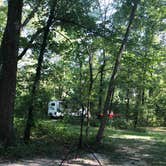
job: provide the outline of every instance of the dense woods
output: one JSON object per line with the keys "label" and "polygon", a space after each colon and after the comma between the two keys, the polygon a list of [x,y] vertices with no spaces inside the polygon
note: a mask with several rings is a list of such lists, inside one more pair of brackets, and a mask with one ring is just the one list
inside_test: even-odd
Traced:
{"label": "dense woods", "polygon": [[[0,94],[0,144],[9,146],[21,139],[28,144],[34,136],[33,133],[40,128],[40,121],[50,120],[48,114],[48,103],[51,101],[62,101],[64,118],[60,120],[64,125],[70,123],[81,127],[78,137],[79,141],[79,147],[82,147],[83,141],[87,142],[97,142],[102,145],[106,129],[110,127],[117,129],[137,129],[141,127],[166,127],[166,58],[165,54],[166,48],[166,3],[162,0],[109,0],[32,0],[11,0],[5,1],[0,1]],[[94,127],[96,127],[93,137],[90,134]],[[79,113],[78,117],[70,116]],[[81,139],[85,136],[85,140]]]}

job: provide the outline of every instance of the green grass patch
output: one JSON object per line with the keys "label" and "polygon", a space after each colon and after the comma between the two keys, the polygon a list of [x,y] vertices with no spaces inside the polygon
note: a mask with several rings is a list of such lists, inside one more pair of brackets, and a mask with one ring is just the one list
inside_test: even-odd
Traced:
{"label": "green grass patch", "polygon": [[[93,152],[98,153],[105,154],[110,160],[113,164],[117,164],[132,160],[132,158],[136,156],[142,160],[144,160],[150,165],[156,165],[156,163],[160,161],[166,165],[166,133],[164,128],[162,132],[157,130],[152,130],[148,128],[139,128],[135,130],[132,129],[128,130],[121,130],[115,129],[111,127],[107,127],[104,136],[102,145],[95,142],[95,138],[98,128],[99,127],[90,127],[89,136],[88,140],[85,139],[85,128],[84,126],[83,139],[84,143],[88,144]],[[47,157],[61,159],[71,148],[76,150],[78,143],[80,129],[80,126],[77,124],[70,123],[63,120],[38,120],[32,130],[31,140],[29,144],[25,144],[22,139],[25,123],[23,119],[15,119],[15,123],[17,135],[17,140],[15,145],[7,148],[0,147],[0,156],[15,160],[21,158],[32,158],[37,156],[40,157]],[[85,147],[84,149],[82,149],[86,151],[80,153],[89,153]]]}

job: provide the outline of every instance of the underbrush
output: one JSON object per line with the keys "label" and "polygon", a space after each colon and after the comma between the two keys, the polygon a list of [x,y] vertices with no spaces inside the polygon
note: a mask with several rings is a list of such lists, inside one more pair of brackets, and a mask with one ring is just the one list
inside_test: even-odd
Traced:
{"label": "underbrush", "polygon": [[[31,139],[29,143],[25,144],[22,138],[25,124],[25,121],[22,119],[15,119],[15,127],[17,128],[16,133],[16,141],[14,145],[7,148],[0,146],[0,157],[12,160],[16,160],[20,158],[46,157],[53,158],[62,159],[67,152],[71,149],[77,149],[78,144],[79,140],[80,129],[80,125],[78,124],[66,122],[66,120],[39,120],[35,123],[35,127],[32,128]],[[135,144],[142,145],[143,141],[139,139],[141,138],[148,137],[153,143],[156,142],[156,148],[160,149],[159,144],[162,148],[166,141],[165,136],[165,132],[155,132],[148,130],[145,128],[137,128],[136,130],[130,129],[126,130],[122,130],[116,129],[110,124],[106,129],[102,144],[97,144],[95,141],[95,137],[99,127],[90,127],[89,132],[89,138],[85,140],[85,132],[86,128],[84,125],[83,132],[83,152],[92,152],[106,154],[107,156],[111,156],[115,158],[115,159],[125,157],[125,154],[117,152],[116,150],[120,146],[127,146],[129,147]],[[135,136],[134,139],[131,139],[131,136]],[[150,140],[148,145],[151,147]],[[155,156],[156,151],[155,149],[154,155]],[[86,150],[90,149],[90,151]]]}
{"label": "underbrush", "polygon": [[15,144],[11,146],[6,148],[7,147],[0,146],[0,156],[4,158],[7,158],[11,160],[13,159],[34,157],[37,156],[41,156],[58,157],[58,158],[63,156],[64,151],[70,148],[78,145],[79,131],[79,127],[70,125],[66,126],[62,121],[42,120],[38,120],[35,124],[35,127],[32,128],[31,136],[31,140],[26,145],[23,140],[23,135],[24,127],[25,123],[23,119],[15,119],[15,123],[16,131],[15,129],[16,137]]}

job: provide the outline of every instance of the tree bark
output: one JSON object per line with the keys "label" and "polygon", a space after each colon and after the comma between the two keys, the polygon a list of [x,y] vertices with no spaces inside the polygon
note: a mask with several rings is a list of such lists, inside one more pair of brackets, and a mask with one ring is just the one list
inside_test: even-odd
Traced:
{"label": "tree bark", "polygon": [[[102,55],[103,56],[102,59],[103,57],[102,63],[100,69],[100,77],[99,90],[99,94],[98,109],[98,114],[99,116],[102,112],[103,100],[102,101],[103,95],[103,85],[104,75],[104,71],[106,64],[106,53],[105,55],[106,51],[104,47]],[[100,4],[98,4],[99,6],[101,17],[104,30],[103,34],[105,39],[106,37],[106,27],[107,13],[108,11],[107,8],[108,10],[107,6],[104,10],[104,16],[102,15],[102,11],[100,2],[97,2]],[[105,40],[104,42],[104,46],[106,44]]]}
{"label": "tree bark", "polygon": [[103,84],[104,74],[104,70],[106,65],[105,54],[105,50],[103,50],[103,64],[101,65],[100,74],[100,80],[99,91],[99,95],[98,110],[98,114],[100,115],[102,111],[102,107],[103,99],[102,101],[103,95]]}
{"label": "tree bark", "polygon": [[16,81],[17,63],[17,59],[19,44],[20,31],[21,23],[21,18],[23,2],[22,0],[9,0],[8,3],[8,8],[7,23],[3,37],[0,50],[0,103],[0,141],[4,144],[9,145],[13,140],[13,119],[14,103],[16,88]]}
{"label": "tree bark", "polygon": [[93,56],[91,52],[89,50],[89,84],[88,95],[88,99],[87,114],[87,120],[86,133],[86,137],[87,139],[89,135],[90,121],[90,115],[92,103],[91,99],[91,95],[93,84]]}
{"label": "tree bark", "polygon": [[119,69],[120,65],[120,63],[122,56],[124,49],[125,51],[125,46],[126,46],[129,34],[130,28],[131,30],[131,25],[134,19],[135,14],[137,7],[138,1],[134,1],[134,5],[132,7],[131,13],[129,19],[129,21],[124,38],[121,45],[119,52],[117,55],[115,63],[111,77],[109,83],[109,85],[106,98],[104,106],[104,110],[103,111],[104,117],[102,118],[100,126],[98,132],[96,136],[96,140],[98,143],[102,143],[101,142],[103,135],[107,120],[107,110],[109,109],[110,99],[113,93],[114,89],[114,83],[117,77],[117,73]]}
{"label": "tree bark", "polygon": [[141,96],[142,98],[141,94],[142,96],[141,91],[138,87],[138,91],[136,101],[135,107],[134,112],[135,110],[134,115],[134,128],[137,128],[138,121],[139,111],[141,103]]}
{"label": "tree bark", "polygon": [[129,119],[129,115],[130,103],[130,98],[129,93],[130,95],[130,90],[128,86],[126,94],[126,101],[127,99],[126,106],[126,119],[127,123]]}
{"label": "tree bark", "polygon": [[82,105],[82,110],[80,120],[81,118],[80,125],[80,134],[78,148],[81,149],[82,149],[83,141],[83,129],[84,115],[84,109],[85,111],[83,104]]}
{"label": "tree bark", "polygon": [[81,115],[80,118],[81,119],[80,124],[80,134],[79,138],[78,149],[81,149],[83,144],[83,127],[84,123],[83,125],[84,119],[84,115],[83,114],[85,109],[83,104],[82,95],[82,75],[83,77],[82,72],[82,63],[81,59],[77,59],[79,60],[79,99],[77,99],[78,102],[82,109]]}
{"label": "tree bark", "polygon": [[50,11],[49,17],[47,23],[47,24],[44,30],[43,39],[41,47],[40,52],[38,59],[38,65],[37,65],[35,78],[32,88],[30,101],[29,103],[28,114],[26,126],[24,133],[24,141],[27,142],[30,140],[31,129],[33,125],[34,121],[33,120],[33,114],[34,104],[37,88],[39,85],[41,74],[42,65],[44,56],[45,49],[47,45],[47,39],[49,34],[50,28],[53,22],[55,8],[54,7],[54,5]]}

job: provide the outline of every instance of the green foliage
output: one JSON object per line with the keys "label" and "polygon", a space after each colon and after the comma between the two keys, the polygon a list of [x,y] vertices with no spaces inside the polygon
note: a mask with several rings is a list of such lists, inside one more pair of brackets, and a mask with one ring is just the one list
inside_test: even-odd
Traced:
{"label": "green foliage", "polygon": [[3,6],[5,5],[1,6],[0,4],[0,25],[1,23],[0,30],[0,40],[1,42],[3,32],[4,32],[6,21],[6,20],[7,6]]}
{"label": "green foliage", "polygon": [[[64,119],[60,120],[51,120],[47,118],[48,102],[51,100],[62,100],[66,102],[67,108],[73,111],[80,109],[82,105],[87,108],[91,102],[91,112],[90,129],[88,142],[98,153],[102,152],[111,157],[111,161],[125,158],[130,159],[131,156],[123,152],[119,153],[125,146],[131,148],[137,146],[153,158],[145,158],[151,165],[160,160],[166,162],[160,153],[165,154],[165,134],[159,131],[155,132],[145,128],[139,128],[143,126],[166,126],[166,91],[165,82],[166,78],[165,63],[165,43],[164,39],[165,33],[165,9],[159,0],[140,1],[139,5],[129,38],[115,85],[116,85],[112,105],[109,111],[113,111],[121,116],[108,121],[104,139],[102,145],[98,145],[94,142],[96,133],[100,122],[96,117],[99,111],[99,97],[101,94],[102,100],[101,106],[103,107],[105,98],[105,94],[109,84],[108,79],[112,71],[116,56],[123,38],[127,23],[130,10],[131,0],[121,1],[122,0],[115,1],[108,6],[99,6],[94,0],[79,1],[73,0],[69,1],[65,0],[60,1],[58,0],[56,5],[56,12],[55,19],[48,38],[48,46],[46,50],[40,83],[37,94],[35,98],[34,124],[31,135],[31,140],[28,144],[24,144],[22,138],[25,126],[25,119],[30,99],[30,90],[34,80],[34,75],[42,38],[43,34],[39,34],[30,47],[28,52],[18,64],[17,91],[15,103],[15,120],[16,144],[6,149],[0,146],[0,156],[7,156],[10,158],[21,158],[38,156],[60,158],[62,157],[64,150],[77,146],[80,132],[80,118],[65,115]],[[45,26],[50,8],[55,2],[51,0],[47,1],[42,0],[39,4],[34,16],[27,26],[23,28],[22,35],[20,39],[20,51],[25,48],[36,30]],[[33,1],[24,1],[23,21],[25,19],[38,2],[38,0]],[[7,8],[4,6],[0,8],[0,40],[4,30],[6,19]],[[90,56],[94,58],[91,59],[93,83],[91,93],[89,93],[90,82],[90,69],[89,60]],[[101,70],[104,63],[102,88],[104,90],[99,95]],[[132,128],[137,115],[137,129]],[[83,136],[84,142],[85,131],[86,121],[84,121]],[[148,146],[143,147],[145,141]],[[153,147],[150,143],[153,142]]]}
{"label": "green foliage", "polygon": [[78,137],[79,136],[77,131],[75,130],[74,130],[71,132],[70,128],[69,128],[62,123],[57,123],[55,120],[55,123],[52,123],[52,121],[45,121],[44,123],[39,121],[37,124],[37,125],[34,131],[34,136],[38,138],[43,137],[44,137],[49,140],[55,142],[60,142],[62,144],[68,143],[67,144],[71,142],[72,143],[74,143],[74,141],[77,141]]}
{"label": "green foliage", "polygon": [[[44,63],[42,67],[42,74],[38,91],[35,101],[35,118],[41,118],[45,119],[47,115],[47,108],[49,100],[62,100],[66,102],[69,109],[74,111],[79,109],[82,103],[87,109],[89,99],[91,103],[91,113],[92,117],[90,122],[92,126],[98,126],[100,121],[95,118],[99,110],[99,97],[101,94],[102,100],[102,108],[105,99],[105,95],[109,82],[108,82],[115,60],[116,55],[122,40],[130,11],[131,0],[117,1],[109,4],[109,6],[100,6],[97,2],[92,0],[80,1],[57,1],[56,10],[55,22],[51,28],[48,46],[45,54]],[[165,13],[165,9],[159,0],[152,0],[148,1],[140,1],[140,2],[132,28],[117,79],[115,82],[116,85],[112,107],[111,109],[116,113],[121,114],[123,118],[117,118],[110,124],[116,128],[132,128],[136,111],[138,111],[138,126],[161,126],[166,124],[165,83],[165,43],[162,37],[165,35],[165,23],[164,19]],[[19,64],[18,73],[17,90],[15,110],[15,115],[25,117],[28,104],[30,97],[29,93],[33,82],[37,58],[40,48],[41,39],[43,34],[41,33],[34,41],[28,52]],[[45,25],[51,5],[55,1],[41,1],[35,16],[25,28],[26,33],[21,37],[20,44],[20,48],[25,48],[32,37],[33,32]],[[89,55],[93,55],[92,66],[93,83],[91,95],[89,95],[90,80],[89,61]],[[24,19],[31,11],[28,6],[34,6],[39,1],[25,1],[25,10],[23,14]],[[64,123],[79,124],[80,120],[65,116]],[[103,73],[102,91],[99,95],[101,72],[101,68],[105,60],[105,65]],[[4,22],[4,18],[5,8],[0,18],[0,22]]]}
{"label": "green foliage", "polygon": [[[138,127],[153,126],[166,126],[166,72],[165,68],[166,64],[165,49],[165,21],[166,11],[162,1],[158,0],[141,0],[136,15],[122,61],[118,76],[115,82],[115,90],[111,108],[113,112],[122,115],[107,122],[108,128],[106,132],[103,145],[96,145],[94,141],[97,128],[101,121],[95,117],[99,110],[99,98],[101,94],[102,101],[101,106],[103,107],[110,76],[115,60],[117,54],[124,35],[130,11],[131,0],[122,1],[118,0],[111,3],[107,6],[103,6],[94,0],[70,0],[56,0],[56,12],[53,24],[48,39],[48,46],[46,50],[40,83],[37,94],[35,98],[34,110],[34,120],[35,124],[32,130],[32,141],[27,145],[23,143],[22,138],[25,125],[25,119],[30,99],[30,92],[34,79],[34,75],[39,52],[41,45],[42,33],[37,36],[29,48],[29,50],[18,64],[17,84],[15,106],[15,119],[14,121],[17,141],[15,146],[4,149],[0,146],[0,155],[16,158],[39,155],[43,156],[50,155],[58,157],[62,154],[64,149],[77,144],[78,142],[80,127],[80,118],[66,115],[63,120],[54,121],[48,120],[47,113],[49,100],[62,100],[66,102],[67,108],[73,111],[80,109],[82,105],[87,109],[91,103],[90,135],[89,142],[93,147],[110,155],[114,152],[113,157],[120,159],[124,157],[123,154],[116,154],[115,149],[122,144],[127,146],[144,144],[142,140],[127,140],[124,136],[146,137],[157,142],[154,146],[147,144],[150,148],[145,150],[157,156],[155,160],[160,159],[160,147],[164,155],[165,151],[161,148],[165,146],[165,135],[160,132],[147,131]],[[42,0],[28,1],[24,1],[23,20],[30,14],[37,4],[38,9],[35,14],[26,27],[23,27],[20,40],[20,51],[28,46],[28,44],[36,30],[45,26],[49,11],[55,1],[51,0],[47,1]],[[0,41],[2,36],[5,27],[7,10],[7,6],[0,6]],[[93,83],[91,93],[89,93],[90,81],[90,67],[89,62],[91,56]],[[102,88],[103,91],[99,94],[101,76],[103,77]],[[137,129],[132,128],[137,115]],[[101,72],[104,62],[105,64],[102,75]],[[131,129],[127,131],[117,129]],[[83,125],[86,126],[86,120]]]}
{"label": "green foliage", "polygon": [[115,128],[118,129],[128,129],[132,127],[132,123],[130,121],[130,123],[125,120],[127,119],[121,118],[114,118],[113,120],[109,120],[109,122],[108,122],[110,126]]}

